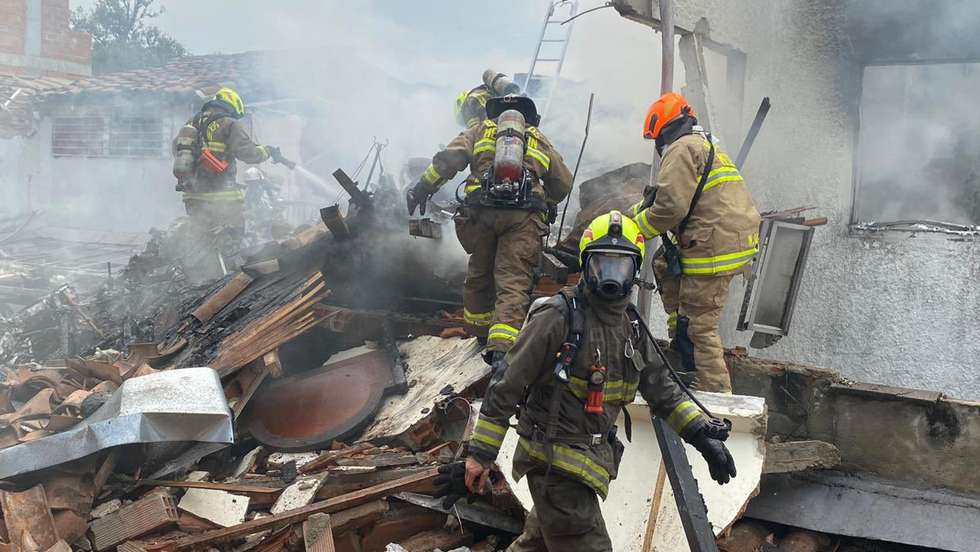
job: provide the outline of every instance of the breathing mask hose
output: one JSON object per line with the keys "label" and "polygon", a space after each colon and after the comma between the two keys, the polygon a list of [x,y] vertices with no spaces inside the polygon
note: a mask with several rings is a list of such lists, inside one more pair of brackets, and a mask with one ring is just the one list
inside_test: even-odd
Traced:
{"label": "breathing mask hose", "polygon": [[659,357],[667,368],[672,377],[679,386],[685,393],[699,408],[709,419],[709,424],[716,430],[723,428],[730,431],[730,422],[720,419],[712,414],[693,394],[687,386],[681,379],[666,356],[660,344],[653,335],[646,323],[641,317],[637,316],[636,319],[652,344]]}

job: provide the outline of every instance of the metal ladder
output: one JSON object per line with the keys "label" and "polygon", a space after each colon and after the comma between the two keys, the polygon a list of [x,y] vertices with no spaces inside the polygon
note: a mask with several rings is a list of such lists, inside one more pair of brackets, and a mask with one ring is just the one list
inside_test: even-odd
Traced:
{"label": "metal ladder", "polygon": [[[561,23],[573,17],[578,13],[578,0],[553,0],[549,5],[532,61],[523,85],[524,92],[536,102],[542,121],[547,113],[555,91],[558,85],[561,71],[574,24],[571,20],[566,26]],[[539,64],[544,67],[541,75],[535,75],[536,69],[540,69]]]}

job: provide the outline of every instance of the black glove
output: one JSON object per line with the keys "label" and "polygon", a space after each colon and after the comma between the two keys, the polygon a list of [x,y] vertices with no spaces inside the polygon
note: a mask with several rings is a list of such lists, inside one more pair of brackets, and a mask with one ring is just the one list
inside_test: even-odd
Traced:
{"label": "black glove", "polygon": [[694,435],[690,436],[688,442],[701,453],[709,467],[711,478],[722,485],[727,483],[736,476],[736,467],[733,457],[723,442],[710,436],[706,426],[702,426]]}
{"label": "black glove", "polygon": [[[461,461],[451,463],[439,466],[438,471],[439,475],[432,481],[435,485],[435,491],[434,496],[438,498],[443,498],[442,506],[446,509],[451,509],[458,500],[466,496],[469,496],[469,492],[465,484],[465,462]],[[472,502],[474,497],[470,496],[469,501]]]}
{"label": "black glove", "polygon": [[409,216],[413,216],[416,209],[418,207],[420,216],[424,216],[426,211],[426,205],[428,200],[436,191],[432,186],[421,180],[411,188],[406,191],[406,200]]}

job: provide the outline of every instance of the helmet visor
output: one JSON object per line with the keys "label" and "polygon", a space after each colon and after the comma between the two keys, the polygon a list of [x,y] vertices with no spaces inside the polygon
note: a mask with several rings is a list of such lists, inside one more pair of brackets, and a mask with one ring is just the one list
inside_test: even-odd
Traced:
{"label": "helmet visor", "polygon": [[603,252],[597,252],[589,255],[586,276],[588,282],[596,294],[605,299],[616,299],[626,297],[630,292],[638,270],[636,257],[630,254]]}

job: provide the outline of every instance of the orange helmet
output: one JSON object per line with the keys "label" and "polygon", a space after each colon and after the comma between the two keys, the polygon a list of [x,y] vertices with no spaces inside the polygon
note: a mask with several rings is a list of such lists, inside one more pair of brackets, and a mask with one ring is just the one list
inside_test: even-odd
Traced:
{"label": "orange helmet", "polygon": [[650,107],[646,116],[643,132],[644,138],[654,140],[658,138],[664,126],[683,114],[686,114],[696,118],[696,113],[684,97],[677,93],[673,92],[668,92],[655,101]]}

